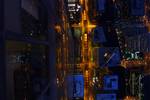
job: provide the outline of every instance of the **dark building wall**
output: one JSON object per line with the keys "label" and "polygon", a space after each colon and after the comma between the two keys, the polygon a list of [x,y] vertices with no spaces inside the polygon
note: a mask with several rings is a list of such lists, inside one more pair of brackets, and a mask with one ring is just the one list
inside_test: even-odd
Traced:
{"label": "dark building wall", "polygon": [[4,39],[3,24],[3,17],[4,19],[3,13],[4,15],[3,8],[3,4],[4,0],[0,0],[0,100],[6,100],[5,96],[6,98],[5,93],[6,93],[5,89],[6,91],[5,86],[5,59],[4,61],[5,57],[4,54],[5,56],[5,48],[4,50],[5,46],[4,43],[5,45]]}
{"label": "dark building wall", "polygon": [[56,78],[57,80],[56,75],[56,33],[54,29],[55,25],[59,19],[58,18],[56,12],[56,8],[57,10],[56,4],[57,0],[56,1],[54,0],[49,0],[47,1],[49,5],[47,5],[49,20],[48,19],[49,29],[49,37],[48,35],[49,41],[49,52],[50,50],[49,55],[49,62],[50,78],[50,99],[54,100],[58,100],[57,93],[58,95],[57,89]]}
{"label": "dark building wall", "polygon": [[104,19],[110,21],[116,20],[115,19],[117,16],[117,12],[115,7],[115,3],[114,5],[113,0],[106,0],[105,8],[104,17],[105,15]]}
{"label": "dark building wall", "polygon": [[127,69],[125,69],[121,66],[117,66],[113,68],[109,68],[110,72],[111,70],[113,74],[117,75],[119,79],[117,80],[119,81],[118,84],[119,82],[118,86],[118,88],[119,86],[118,91],[116,91],[118,98],[122,98],[126,95],[125,92],[125,79],[126,75],[125,77],[126,73],[125,75],[126,70]]}
{"label": "dark building wall", "polygon": [[[13,89],[14,87],[12,83],[14,83],[13,76],[10,78],[9,77],[10,73],[9,72],[9,67],[7,67],[7,72],[8,70],[9,75],[7,75],[7,79],[9,83],[9,84],[7,84],[7,99],[5,98],[6,96],[5,90],[6,90],[5,86],[6,84],[6,78],[5,73],[6,75],[6,70],[5,68],[7,63],[5,63],[6,59],[5,58],[6,56],[5,51],[6,53],[5,46],[6,46],[5,41],[9,39],[8,38],[14,41],[20,42],[22,41],[26,43],[31,43],[33,42],[34,44],[39,43],[42,45],[44,45],[46,44],[41,44],[44,43],[35,39],[24,37],[24,35],[22,35],[21,28],[21,0],[0,0],[0,95],[0,100],[14,100],[14,96]],[[60,20],[58,15],[56,11],[56,9],[58,9],[57,5],[56,7],[57,0],[42,0],[42,1],[46,7],[47,8],[43,8],[43,10],[48,11],[48,24],[49,25],[44,27],[46,28],[48,27],[48,40],[43,42],[46,43],[44,42],[48,43],[45,45],[48,47],[47,51],[49,60],[48,59],[49,75],[49,81],[48,85],[50,84],[49,88],[50,92],[51,93],[48,93],[49,100],[58,100],[57,95],[56,76],[56,37],[55,26],[59,21]],[[44,16],[40,15],[41,20],[45,20],[43,22],[47,20],[44,19]],[[15,36],[14,33],[20,33],[20,37]],[[4,21],[4,29],[5,32],[2,31],[3,24],[2,22]],[[9,31],[6,38],[4,38],[6,34],[6,31]],[[3,19],[3,13],[1,12],[5,12],[4,15],[4,20]],[[22,40],[17,38],[21,38],[19,37],[24,38]],[[13,71],[14,70],[11,70],[11,74]],[[14,38],[10,37],[12,36],[16,38]],[[4,5],[3,3],[2,1],[4,1]],[[1,8],[2,7],[4,7],[4,9]],[[46,100],[48,99],[43,99]],[[9,80],[10,79],[10,83]],[[45,87],[47,87],[46,85]]]}
{"label": "dark building wall", "polygon": [[[38,5],[37,5],[37,2],[34,2],[34,4],[33,4],[33,0],[21,0],[21,8],[25,9],[27,12],[30,13],[34,18],[39,19],[39,10],[38,10]],[[32,6],[32,9],[31,9]],[[41,4],[39,6],[40,6]],[[41,2],[40,2],[41,3]]]}
{"label": "dark building wall", "polygon": [[[4,4],[3,4],[2,0],[0,2],[0,5],[0,100],[10,100],[14,100],[14,87],[12,83],[14,83],[13,76],[9,77],[13,72],[14,71],[9,68],[7,68],[7,72],[5,68],[6,66],[5,59],[6,55],[5,54],[6,50],[5,49],[5,41],[8,40],[4,38],[4,36],[6,33],[6,31],[9,31],[8,37],[10,35],[16,38],[11,39],[15,41],[21,42],[19,38],[18,40],[17,37],[12,34],[13,32],[22,34],[21,29],[21,0],[4,0]],[[57,96],[56,89],[57,91],[56,84],[56,79],[55,60],[55,38],[55,33],[54,29],[55,23],[57,20],[55,18],[56,14],[55,10],[56,12],[55,0],[49,0],[45,1],[46,0],[42,1],[45,3],[46,1],[46,4],[41,6],[41,7],[47,5],[47,9],[40,9],[42,13],[47,10],[49,11],[49,23],[47,22],[50,26],[50,29],[48,33],[49,35],[48,41],[44,41],[48,43],[49,43],[48,49],[49,63],[48,68],[49,66],[50,75],[49,73],[50,81],[50,88],[49,99],[56,100],[57,100]],[[29,39],[31,40],[29,41],[24,39],[23,41],[26,43],[28,43],[31,41],[35,43],[37,43],[41,41]],[[40,20],[46,21],[46,18],[45,20],[41,14],[40,16]],[[3,24],[2,22],[4,21],[4,29],[5,32],[2,31]],[[20,38],[25,38],[24,35],[19,35],[22,37]],[[6,79],[7,81],[7,89],[5,87],[6,83]],[[3,19],[3,13],[1,12],[5,12],[4,15],[4,20]],[[45,31],[46,29],[49,26],[45,26]],[[5,76],[6,72],[8,74],[7,77]],[[6,89],[7,91],[7,93],[5,93],[5,91]],[[2,7],[4,7],[4,9],[1,8]],[[6,99],[6,95],[7,95],[7,99]],[[44,24],[46,23],[41,23]],[[8,72],[10,71],[11,73]],[[41,10],[45,10],[43,11]],[[47,87],[46,85],[45,87]]]}
{"label": "dark building wall", "polygon": [[144,77],[143,82],[144,88],[143,86],[144,94],[144,99],[142,100],[149,100],[150,94],[150,84],[149,86],[150,80],[150,75],[148,75]]}
{"label": "dark building wall", "polygon": [[0,3],[0,32],[3,28],[3,13],[4,15],[3,10],[3,0],[1,0]]}
{"label": "dark building wall", "polygon": [[5,92],[6,89],[5,84],[6,86],[5,77],[5,47],[4,36],[3,32],[0,31],[0,100],[5,100],[5,96],[6,90]]}
{"label": "dark building wall", "polygon": [[14,1],[10,0],[4,0],[4,12],[5,10],[4,16],[5,26],[5,30],[8,30],[14,32],[20,33],[20,28],[21,30],[20,26],[21,28],[20,17],[20,13],[21,9],[20,11],[21,5],[21,0],[12,0]]}
{"label": "dark building wall", "polygon": [[118,38],[117,34],[112,24],[111,26],[110,23],[105,23],[103,27],[104,27],[104,31],[106,38],[106,42],[102,44],[105,46],[108,47],[119,47]]}
{"label": "dark building wall", "polygon": [[50,79],[50,99],[55,100],[57,100],[57,88],[56,84],[57,86],[56,82],[56,78],[57,80],[56,75],[56,46],[55,37],[56,39],[55,33],[53,29],[51,29],[48,31],[52,34],[48,37],[52,40],[49,41],[49,55],[48,53],[49,57],[49,65],[50,77],[49,81]]}

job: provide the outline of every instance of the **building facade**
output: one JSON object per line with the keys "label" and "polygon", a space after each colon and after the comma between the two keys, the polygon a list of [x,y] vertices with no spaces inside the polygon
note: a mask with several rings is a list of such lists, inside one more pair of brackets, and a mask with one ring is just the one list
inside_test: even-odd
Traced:
{"label": "building facade", "polygon": [[126,38],[126,42],[127,48],[131,49],[131,51],[136,51],[145,52],[149,52],[150,50],[150,40],[149,42],[150,38],[150,34],[148,33],[144,33],[142,34],[130,37],[126,37],[125,40]]}
{"label": "building facade", "polygon": [[[70,58],[67,58],[69,53],[68,48],[72,48],[72,43],[70,46],[68,41],[72,41],[71,36],[71,32],[69,35],[69,24],[67,24],[67,16],[65,10],[61,12],[60,9],[66,9],[65,1],[59,0],[18,0],[13,1],[9,0],[1,0],[0,5],[1,9],[0,10],[0,100],[19,100],[23,99],[30,100],[34,100],[38,99],[43,100],[47,100],[49,99],[56,100],[60,99],[58,98],[59,92],[58,94],[57,73],[58,71],[57,58],[62,57],[63,61],[61,63],[65,64],[61,67],[67,66],[68,60]],[[59,47],[62,51],[59,56],[57,51]],[[62,45],[58,43],[64,43]],[[60,37],[62,39],[57,39]]]}

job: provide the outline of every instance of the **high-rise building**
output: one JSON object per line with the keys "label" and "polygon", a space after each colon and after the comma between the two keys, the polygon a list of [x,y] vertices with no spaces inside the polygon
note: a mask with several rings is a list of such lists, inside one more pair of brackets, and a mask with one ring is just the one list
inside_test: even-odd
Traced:
{"label": "high-rise building", "polygon": [[[69,24],[67,22],[67,15],[65,1],[59,0],[13,0],[15,1],[7,0],[1,0],[0,3],[0,62],[0,100],[24,100],[22,99],[30,100],[35,100],[39,99],[42,100],[46,100],[50,99],[54,100],[61,99],[57,97],[57,70],[57,62],[61,57],[61,63],[63,63],[63,67],[67,66],[68,60],[72,61],[68,57],[69,52],[72,54],[70,49],[68,53],[68,48],[72,48],[73,44],[67,45],[68,41],[72,41],[71,37],[71,33],[69,28]],[[61,48],[62,52],[57,52],[55,51]],[[58,44],[62,43],[63,45]]]}

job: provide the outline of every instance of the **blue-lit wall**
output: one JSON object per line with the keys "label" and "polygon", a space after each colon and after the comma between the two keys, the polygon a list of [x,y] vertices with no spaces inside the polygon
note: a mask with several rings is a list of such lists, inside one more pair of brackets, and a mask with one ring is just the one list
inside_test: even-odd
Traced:
{"label": "blue-lit wall", "polygon": [[104,90],[118,90],[118,76],[116,75],[105,75],[104,78]]}
{"label": "blue-lit wall", "polygon": [[103,28],[104,27],[100,27],[98,26],[94,29],[94,33],[93,42],[96,43],[102,43],[106,42],[106,39],[105,34]]}
{"label": "blue-lit wall", "polygon": [[100,11],[100,12],[105,10],[105,6],[106,0],[97,0],[97,10]]}
{"label": "blue-lit wall", "polygon": [[131,0],[131,15],[136,16],[144,16],[144,1],[146,0]]}
{"label": "blue-lit wall", "polygon": [[116,94],[97,94],[96,96],[96,100],[117,100]]}
{"label": "blue-lit wall", "polygon": [[[107,67],[105,66],[110,67],[115,67],[119,65],[120,63],[121,57],[120,53],[119,48],[115,47],[103,47],[105,48],[100,48],[99,51],[99,61],[100,67]],[[109,56],[107,57],[105,57],[106,52]]]}
{"label": "blue-lit wall", "polygon": [[77,98],[83,98],[84,96],[84,80],[83,75],[69,75],[71,76],[67,76],[67,94],[69,98],[70,99],[74,97]]}

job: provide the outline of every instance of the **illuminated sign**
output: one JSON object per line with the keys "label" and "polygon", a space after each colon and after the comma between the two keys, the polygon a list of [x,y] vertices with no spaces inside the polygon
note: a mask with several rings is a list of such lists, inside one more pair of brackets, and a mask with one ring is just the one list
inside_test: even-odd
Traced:
{"label": "illuminated sign", "polygon": [[68,11],[71,12],[78,12],[80,10],[81,6],[78,4],[68,4]]}
{"label": "illuminated sign", "polygon": [[105,75],[104,78],[104,90],[118,90],[118,76],[116,75]]}
{"label": "illuminated sign", "polygon": [[144,54],[143,53],[138,51],[133,53],[133,52],[126,51],[124,57],[125,55],[125,59],[128,60],[140,60],[144,59]]}
{"label": "illuminated sign", "polygon": [[84,96],[84,79],[83,75],[69,75],[67,78],[67,93],[69,98],[73,98],[74,97],[79,98],[83,98]]}
{"label": "illuminated sign", "polygon": [[79,0],[68,0],[68,6],[67,4],[69,18],[70,20],[70,22],[79,22],[79,21],[81,17],[81,6],[79,2]]}
{"label": "illuminated sign", "polygon": [[116,94],[97,94],[96,96],[96,100],[118,100],[116,98]]}

